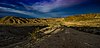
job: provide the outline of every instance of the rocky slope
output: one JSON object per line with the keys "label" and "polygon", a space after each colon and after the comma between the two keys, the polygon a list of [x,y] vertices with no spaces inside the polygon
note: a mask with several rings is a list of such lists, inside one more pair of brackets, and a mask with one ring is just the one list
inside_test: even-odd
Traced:
{"label": "rocky slope", "polygon": [[0,25],[0,48],[16,48],[16,47],[20,48],[18,47],[23,48],[28,48],[33,47],[35,42],[39,42],[37,41],[40,40],[45,37],[47,37],[53,33],[55,32],[56,33],[55,31],[61,31],[61,30],[60,26],[56,26],[52,27],[48,26],[19,26],[5,25]]}

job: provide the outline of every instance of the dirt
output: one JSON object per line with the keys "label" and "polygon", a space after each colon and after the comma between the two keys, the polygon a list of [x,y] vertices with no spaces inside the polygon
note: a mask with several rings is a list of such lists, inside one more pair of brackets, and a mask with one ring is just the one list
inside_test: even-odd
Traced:
{"label": "dirt", "polygon": [[56,34],[51,35],[50,37],[38,43],[33,47],[35,48],[100,48],[100,36],[98,35],[91,34],[78,31],[71,28],[66,28],[65,31],[61,32],[60,32]]}

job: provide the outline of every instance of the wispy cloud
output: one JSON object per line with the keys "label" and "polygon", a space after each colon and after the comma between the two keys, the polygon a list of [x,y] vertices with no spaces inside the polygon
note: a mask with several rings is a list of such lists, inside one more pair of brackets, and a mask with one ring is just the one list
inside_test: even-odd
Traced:
{"label": "wispy cloud", "polygon": [[36,14],[31,12],[23,11],[13,9],[4,7],[0,7],[0,11],[4,11],[2,12],[6,11],[4,12],[10,12],[22,14],[30,16],[34,16],[35,17],[40,16]]}
{"label": "wispy cloud", "polygon": [[17,7],[15,5],[11,4],[4,3],[0,3],[0,4],[5,5],[12,6],[13,7]]}
{"label": "wispy cloud", "polygon": [[25,3],[24,6],[29,10],[37,10],[41,12],[49,12],[53,9],[60,7],[67,7],[77,4],[81,2],[83,2],[83,0],[51,0],[51,2],[43,1],[45,2],[37,2],[31,6],[25,6]]}

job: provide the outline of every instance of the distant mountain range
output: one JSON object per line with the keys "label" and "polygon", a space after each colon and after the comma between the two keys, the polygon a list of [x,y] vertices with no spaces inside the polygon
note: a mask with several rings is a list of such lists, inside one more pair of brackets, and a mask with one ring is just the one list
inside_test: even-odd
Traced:
{"label": "distant mountain range", "polygon": [[21,18],[12,16],[8,16],[1,18],[1,21],[0,22],[3,23],[27,23],[28,21],[28,20],[24,18],[25,19]]}
{"label": "distant mountain range", "polygon": [[0,19],[0,23],[7,24],[36,24],[34,25],[41,24],[47,24],[45,25],[52,24],[62,24],[68,26],[95,26],[93,27],[97,26],[95,27],[100,26],[100,13],[95,13],[97,14],[82,14],[78,15],[70,16],[63,18],[23,18],[11,16],[7,16]]}
{"label": "distant mountain range", "polygon": [[64,23],[68,26],[90,26],[94,27],[92,26],[96,27],[99,26],[100,28],[100,13],[95,13],[97,14],[84,14],[71,16],[66,17],[65,20],[66,22]]}
{"label": "distant mountain range", "polygon": [[[0,19],[0,23],[4,24],[58,24],[64,20],[64,18],[23,18],[11,16],[6,16]],[[56,22],[57,22],[58,23],[56,23]]]}

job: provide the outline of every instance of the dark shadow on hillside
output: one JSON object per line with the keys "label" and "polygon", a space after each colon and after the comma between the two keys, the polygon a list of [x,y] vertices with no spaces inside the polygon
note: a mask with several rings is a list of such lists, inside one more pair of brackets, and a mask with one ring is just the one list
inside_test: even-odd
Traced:
{"label": "dark shadow on hillside", "polygon": [[70,27],[70,28],[83,32],[89,33],[93,34],[100,35],[100,27]]}
{"label": "dark shadow on hillside", "polygon": [[45,27],[48,27],[46,26],[19,26],[19,27],[8,25],[0,25],[0,47],[4,47],[7,46],[20,42],[22,42],[28,39],[29,37],[29,33],[35,32],[37,30],[41,29]]}

